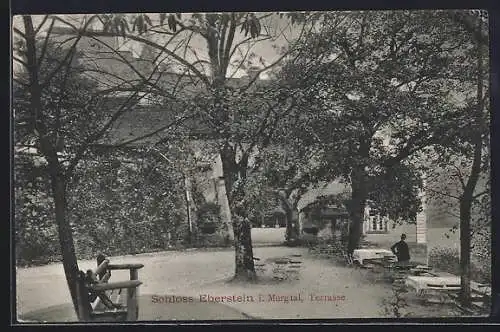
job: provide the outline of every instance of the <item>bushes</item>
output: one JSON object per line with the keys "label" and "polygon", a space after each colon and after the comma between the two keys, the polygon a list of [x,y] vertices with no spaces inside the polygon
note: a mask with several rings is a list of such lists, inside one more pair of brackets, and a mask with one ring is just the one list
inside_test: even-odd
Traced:
{"label": "bushes", "polygon": [[14,181],[15,191],[15,237],[16,259],[19,264],[46,263],[60,259],[60,247],[57,235],[57,228],[53,220],[54,206],[53,201],[49,195],[50,189],[48,182],[44,174],[46,171],[45,165],[40,163],[36,159],[20,154],[16,154],[14,159],[15,163],[15,177]]}
{"label": "bushes", "polygon": [[[446,247],[435,247],[430,250],[429,255],[429,265],[438,270],[451,273],[456,275],[460,275],[460,258],[459,249]],[[471,265],[471,272],[472,280],[479,282],[491,283],[491,262],[485,262],[473,255]]]}
{"label": "bushes", "polygon": [[459,257],[460,257],[458,249],[454,248],[444,247],[435,247],[430,250],[429,255],[429,265],[436,269],[458,275],[460,274],[460,264]]}
{"label": "bushes", "polygon": [[196,247],[226,247],[231,245],[229,238],[227,226],[222,221],[220,215],[220,207],[217,203],[211,202],[207,202],[204,198],[197,208],[196,215],[196,220],[193,224],[193,241],[192,245]]}
{"label": "bushes", "polygon": [[[67,210],[73,232],[76,253],[78,259],[93,258],[99,252],[104,252],[109,255],[121,255],[163,250],[175,245],[179,235],[188,227],[184,222],[185,209],[182,183],[175,173],[163,163],[144,155],[140,158],[130,155],[116,153],[104,156],[92,155],[78,165],[75,175],[68,185]],[[19,265],[46,263],[60,259],[60,250],[57,229],[54,219],[54,210],[46,171],[35,166],[30,156],[17,155],[15,168],[16,174],[15,220],[16,232],[16,258]]]}

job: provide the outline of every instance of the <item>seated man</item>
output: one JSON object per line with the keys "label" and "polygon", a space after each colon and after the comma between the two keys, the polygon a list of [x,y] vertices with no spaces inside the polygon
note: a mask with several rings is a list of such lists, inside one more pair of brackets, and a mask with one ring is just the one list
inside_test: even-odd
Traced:
{"label": "seated man", "polygon": [[401,266],[405,266],[409,264],[410,259],[409,248],[407,243],[405,241],[406,237],[405,233],[401,235],[401,240],[393,245],[391,248],[391,250],[396,256],[398,260],[398,265]]}

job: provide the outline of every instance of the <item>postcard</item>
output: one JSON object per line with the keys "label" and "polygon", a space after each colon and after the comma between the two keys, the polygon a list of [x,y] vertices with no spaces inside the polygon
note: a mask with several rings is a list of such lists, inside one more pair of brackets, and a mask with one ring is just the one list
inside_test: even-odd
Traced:
{"label": "postcard", "polygon": [[12,19],[12,101],[15,199],[14,242],[16,265],[16,315],[19,323],[81,323],[232,321],[443,318],[489,316],[491,305],[491,221],[489,63],[488,12],[481,10],[374,10],[366,11],[267,12],[123,13],[18,15]]}

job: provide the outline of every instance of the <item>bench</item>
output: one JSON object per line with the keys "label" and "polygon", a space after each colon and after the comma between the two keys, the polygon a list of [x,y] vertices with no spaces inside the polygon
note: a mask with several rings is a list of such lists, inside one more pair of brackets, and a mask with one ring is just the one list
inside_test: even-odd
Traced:
{"label": "bench", "polygon": [[[110,264],[110,261],[103,255],[98,255],[97,260],[97,266],[94,270],[80,271],[77,283],[77,292],[78,314],[79,320],[88,322],[101,321],[137,321],[139,309],[137,299],[138,287],[143,283],[138,278],[138,270],[145,266],[142,264]],[[130,270],[130,280],[113,282],[109,282],[113,270]]]}
{"label": "bench", "polygon": [[286,268],[290,261],[290,259],[284,258],[279,258],[274,260],[273,265],[272,271],[273,273],[273,279],[278,280],[283,280],[287,279]]}
{"label": "bench", "polygon": [[288,266],[286,266],[285,271],[285,275],[286,275],[288,279],[297,280],[301,279],[300,278],[300,271],[302,267],[301,263],[303,262],[299,261],[290,260]]}

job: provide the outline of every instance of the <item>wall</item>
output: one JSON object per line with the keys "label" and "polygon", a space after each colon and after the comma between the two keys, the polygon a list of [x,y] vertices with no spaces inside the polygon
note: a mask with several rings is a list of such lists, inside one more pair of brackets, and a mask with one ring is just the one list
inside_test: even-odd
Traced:
{"label": "wall", "polygon": [[[193,175],[191,180],[196,187],[196,188],[203,196],[206,201],[216,203],[220,206],[220,217],[222,226],[217,229],[217,236],[208,236],[211,238],[210,243],[219,241],[216,239],[225,239],[227,236],[230,242],[234,239],[234,234],[232,230],[231,217],[229,205],[227,198],[224,179],[223,178],[222,164],[220,156],[217,154],[208,159],[209,169],[205,171],[199,171]],[[193,141],[194,155],[199,155],[202,150],[205,150],[206,142],[200,141]]]}

